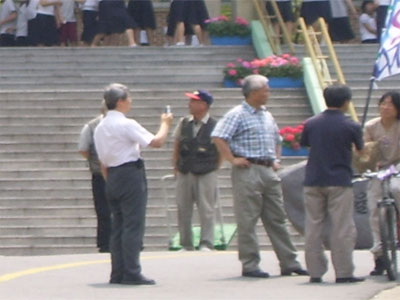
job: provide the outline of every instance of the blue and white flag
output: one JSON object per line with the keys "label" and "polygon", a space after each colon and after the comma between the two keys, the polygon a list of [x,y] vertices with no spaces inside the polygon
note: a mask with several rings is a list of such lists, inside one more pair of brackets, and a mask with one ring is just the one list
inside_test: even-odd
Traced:
{"label": "blue and white flag", "polygon": [[377,58],[374,68],[373,75],[376,80],[381,80],[387,77],[398,74],[400,73],[400,0],[391,0],[391,3],[388,9],[386,20],[386,27],[383,31],[382,34],[380,47]]}

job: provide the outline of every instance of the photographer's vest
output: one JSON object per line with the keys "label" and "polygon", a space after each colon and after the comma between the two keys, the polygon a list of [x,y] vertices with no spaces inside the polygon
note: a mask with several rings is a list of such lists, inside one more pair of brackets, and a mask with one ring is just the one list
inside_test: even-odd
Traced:
{"label": "photographer's vest", "polygon": [[196,137],[193,136],[193,121],[190,121],[187,117],[182,120],[181,134],[178,149],[178,169],[181,173],[186,174],[190,172],[197,175],[205,174],[213,171],[218,168],[219,155],[216,146],[211,141],[211,133],[216,124],[216,120],[209,118],[207,123],[202,125]]}
{"label": "photographer's vest", "polygon": [[94,140],[93,137],[95,129],[102,119],[102,115],[90,121],[88,124],[90,130],[91,136],[91,142],[89,148],[89,155],[88,160],[89,166],[91,173],[96,174],[101,174],[101,168],[97,152],[95,148]]}

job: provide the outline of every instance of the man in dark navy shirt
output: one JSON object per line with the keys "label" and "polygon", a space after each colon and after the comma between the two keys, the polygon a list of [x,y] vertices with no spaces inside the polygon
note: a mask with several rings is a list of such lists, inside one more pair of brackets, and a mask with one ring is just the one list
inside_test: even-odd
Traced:
{"label": "man in dark navy shirt", "polygon": [[325,220],[329,218],[331,223],[329,239],[333,264],[335,269],[337,283],[357,282],[365,279],[352,276],[354,269],[352,254],[355,245],[356,231],[353,215],[353,192],[351,180],[352,176],[351,160],[353,144],[360,152],[363,147],[362,131],[360,125],[348,119],[344,114],[348,109],[351,98],[351,89],[344,85],[334,85],[324,89],[324,97],[328,109],[306,121],[301,140],[301,146],[311,147],[307,165],[304,186],[304,202],[306,213],[305,236],[305,256],[308,270],[311,277],[310,282],[318,283],[322,281],[322,276],[327,272],[327,260],[324,253],[322,234]]}

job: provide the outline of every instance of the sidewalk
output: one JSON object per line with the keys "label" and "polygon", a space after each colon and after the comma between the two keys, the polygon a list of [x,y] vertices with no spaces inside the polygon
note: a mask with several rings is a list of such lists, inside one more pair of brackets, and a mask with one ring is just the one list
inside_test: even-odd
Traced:
{"label": "sidewalk", "polygon": [[[236,252],[214,251],[212,252],[146,252],[142,254],[143,274],[158,281],[156,286],[125,286],[108,284],[110,268],[109,255],[105,254],[71,255],[31,257],[0,257],[0,298],[10,300],[48,300],[67,299],[72,300],[111,299],[169,299],[174,300],[203,299],[294,299],[299,300],[344,299],[348,300],[355,299],[366,300],[371,299],[382,291],[389,289],[374,299],[385,300],[400,299],[400,291],[399,282],[389,282],[385,276],[368,277],[364,283],[350,284],[336,284],[332,266],[324,278],[325,284],[309,284],[309,277],[297,276],[282,277],[273,251],[262,252],[262,268],[271,274],[270,279],[241,278],[241,269]],[[369,251],[355,251],[356,276],[366,276],[374,266]],[[300,252],[299,259],[303,262],[304,253]]]}

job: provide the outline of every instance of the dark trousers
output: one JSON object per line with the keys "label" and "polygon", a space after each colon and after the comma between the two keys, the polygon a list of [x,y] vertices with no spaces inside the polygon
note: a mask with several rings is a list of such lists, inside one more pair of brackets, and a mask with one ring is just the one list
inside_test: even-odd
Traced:
{"label": "dark trousers", "polygon": [[143,243],[147,197],[147,185],[145,171],[143,161],[139,160],[116,167],[108,168],[108,174],[106,184],[106,193],[110,206],[112,214],[112,228],[110,249],[112,262],[111,281],[116,282],[136,280],[141,271],[140,260],[140,253]]}
{"label": "dark trousers", "polygon": [[97,217],[97,246],[101,249],[108,249],[109,247],[110,236],[111,228],[111,214],[108,202],[107,201],[105,193],[105,180],[101,174],[92,174],[92,190],[94,202],[95,209]]}
{"label": "dark trousers", "polygon": [[7,34],[5,33],[0,35],[0,47],[10,47],[15,46],[15,36],[11,34]]}
{"label": "dark trousers", "polygon": [[388,6],[384,6],[380,5],[382,6],[378,6],[376,19],[377,27],[377,37],[379,44],[380,42],[383,28],[385,28],[386,17],[387,15]]}

